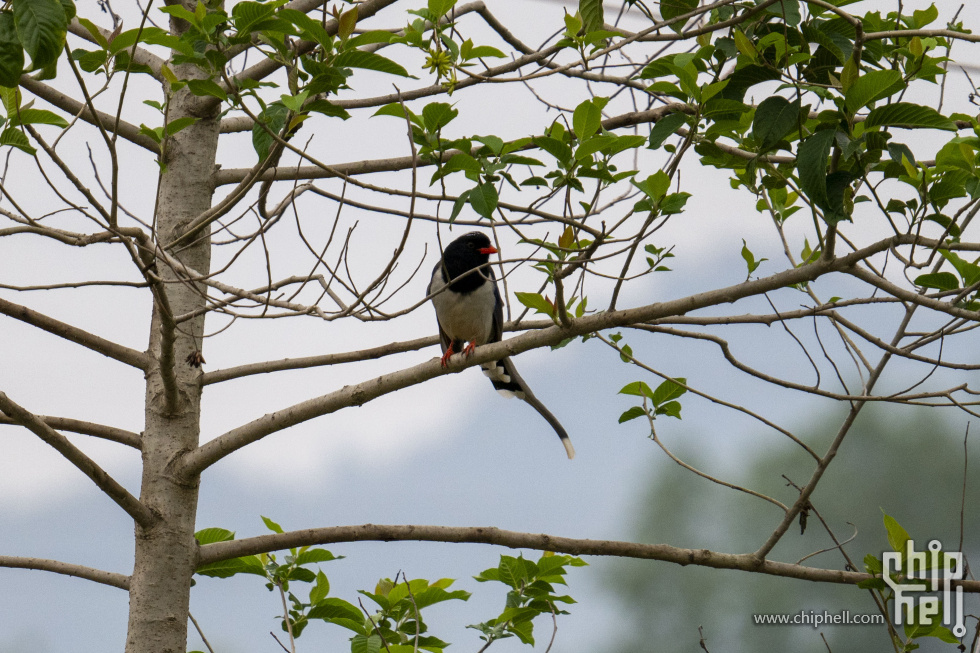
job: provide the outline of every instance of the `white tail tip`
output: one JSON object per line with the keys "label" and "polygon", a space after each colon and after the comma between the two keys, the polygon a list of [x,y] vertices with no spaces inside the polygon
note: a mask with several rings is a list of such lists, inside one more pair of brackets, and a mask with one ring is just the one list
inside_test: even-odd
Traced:
{"label": "white tail tip", "polygon": [[574,459],[575,455],[575,451],[570,439],[566,438],[561,438],[561,441],[567,453],[568,459]]}

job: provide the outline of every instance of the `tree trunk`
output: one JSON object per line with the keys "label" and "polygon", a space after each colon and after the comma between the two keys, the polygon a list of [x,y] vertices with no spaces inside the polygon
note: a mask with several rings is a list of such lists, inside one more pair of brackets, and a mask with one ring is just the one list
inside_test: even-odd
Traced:
{"label": "tree trunk", "polygon": [[[169,306],[170,317],[204,309],[204,285],[178,281],[175,272],[158,258],[155,272],[163,281],[154,292],[165,293],[167,304],[154,300],[149,346],[153,364],[146,378],[145,429],[143,433],[141,501],[158,515],[159,520],[147,529],[136,525],[134,566],[131,583],[126,653],[185,653],[190,587],[196,561],[195,523],[200,477],[186,481],[176,476],[174,467],[181,455],[199,445],[201,396],[200,369],[187,363],[187,356],[202,349],[203,315],[174,326],[165,313]],[[163,248],[191,220],[210,207],[214,188],[212,180],[220,124],[215,110],[204,116],[194,112],[199,100],[184,89],[172,97],[167,115],[169,122],[188,115],[201,120],[164,141],[162,159],[166,167],[160,178],[156,219],[156,243]],[[203,275],[210,270],[210,231],[205,228],[191,245],[167,252]],[[174,66],[175,75],[182,79],[202,76],[202,72],[193,65]],[[167,372],[172,367],[173,372],[169,382]]]}

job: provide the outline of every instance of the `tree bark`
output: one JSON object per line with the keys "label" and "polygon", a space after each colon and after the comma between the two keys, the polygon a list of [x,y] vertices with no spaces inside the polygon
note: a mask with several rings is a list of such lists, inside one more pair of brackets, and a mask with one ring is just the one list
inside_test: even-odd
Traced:
{"label": "tree bark", "polygon": [[[204,284],[180,281],[175,271],[158,259],[155,274],[163,281],[156,286],[149,344],[151,366],[146,376],[145,425],[143,436],[141,501],[160,518],[151,528],[135,527],[135,560],[130,589],[130,607],[126,653],[185,653],[190,588],[197,557],[197,545],[194,536],[200,476],[180,479],[172,472],[181,456],[199,445],[201,398],[201,370],[187,363],[187,356],[202,349],[203,315],[174,326],[171,316],[195,312],[205,307]],[[164,141],[156,217],[156,244],[163,248],[193,219],[211,206],[219,123],[216,108],[201,109],[201,103],[184,88],[171,98],[167,114],[168,122],[188,115],[200,120]],[[190,245],[168,253],[204,275],[210,271],[210,231],[204,228]],[[178,79],[201,78],[203,73],[191,64],[173,67]],[[172,29],[178,34],[185,25],[175,20]]]}

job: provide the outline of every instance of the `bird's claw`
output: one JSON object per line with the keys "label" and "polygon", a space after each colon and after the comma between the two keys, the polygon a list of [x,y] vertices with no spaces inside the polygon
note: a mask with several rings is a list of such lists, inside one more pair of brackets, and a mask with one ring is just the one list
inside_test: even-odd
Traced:
{"label": "bird's claw", "polygon": [[[454,353],[451,342],[450,344],[441,358],[441,366],[445,368],[448,364],[451,357]],[[475,342],[468,342],[463,349],[461,353],[466,357],[471,356],[474,352],[476,346]]]}
{"label": "bird's claw", "polygon": [[450,344],[441,358],[441,366],[444,368],[448,366],[449,360],[453,353],[454,353],[451,342]]}

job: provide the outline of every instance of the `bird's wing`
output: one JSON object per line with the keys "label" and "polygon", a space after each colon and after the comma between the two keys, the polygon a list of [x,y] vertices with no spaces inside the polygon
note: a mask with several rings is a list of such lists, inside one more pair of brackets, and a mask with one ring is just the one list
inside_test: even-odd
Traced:
{"label": "bird's wing", "polygon": [[[442,272],[443,262],[441,259],[434,267],[431,279],[426,291],[426,295],[430,295],[437,290],[444,289],[445,283]],[[436,315],[441,347],[444,354],[450,346],[451,339],[446,332],[439,318],[439,313],[437,309]],[[449,290],[443,290],[445,293]]]}

